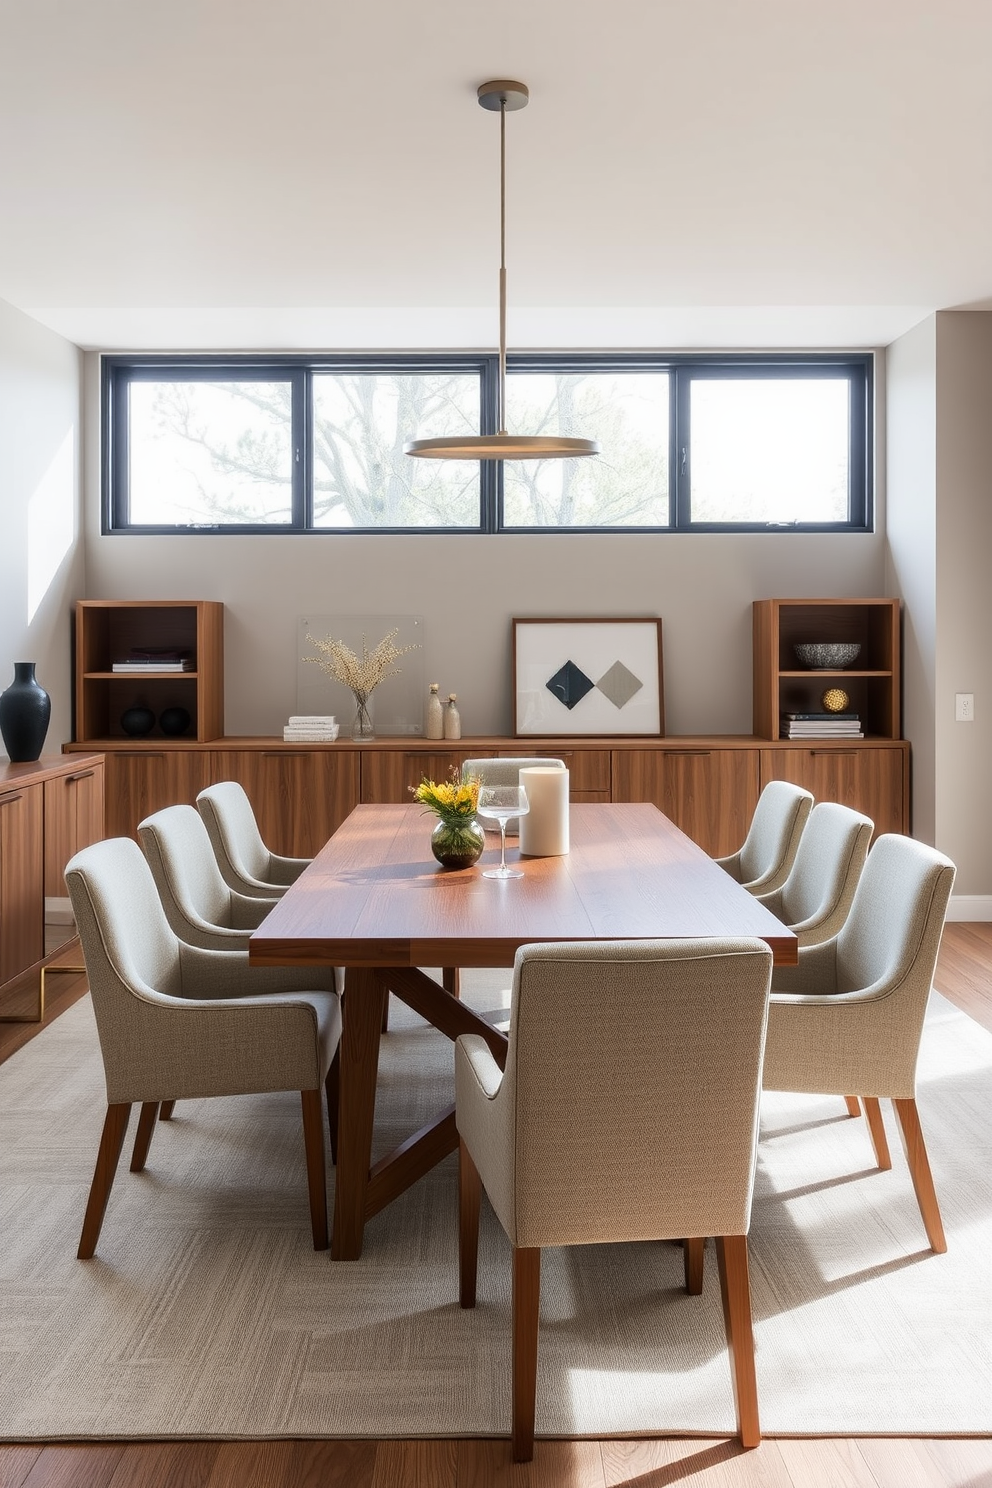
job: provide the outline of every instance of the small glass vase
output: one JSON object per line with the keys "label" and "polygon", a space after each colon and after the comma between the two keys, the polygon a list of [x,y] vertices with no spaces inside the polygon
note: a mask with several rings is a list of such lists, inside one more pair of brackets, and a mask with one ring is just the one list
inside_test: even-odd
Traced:
{"label": "small glass vase", "polygon": [[351,739],[356,742],[370,742],[375,740],[375,733],[372,712],[372,699],[370,694],[361,694],[355,693],[356,712],[351,727]]}
{"label": "small glass vase", "polygon": [[439,819],[431,834],[431,849],[434,856],[443,867],[458,869],[469,867],[476,863],[484,851],[486,844],[484,831],[479,821],[473,816],[451,821]]}

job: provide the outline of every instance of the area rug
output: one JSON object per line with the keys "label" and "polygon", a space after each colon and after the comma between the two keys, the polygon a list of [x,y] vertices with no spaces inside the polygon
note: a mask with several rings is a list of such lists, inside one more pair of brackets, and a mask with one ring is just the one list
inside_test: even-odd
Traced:
{"label": "area rug", "polygon": [[[106,1102],[92,1007],[86,997],[0,1068],[0,1436],[7,1439],[503,1435],[510,1420],[509,1247],[484,1205],[478,1307],[464,1313],[457,1304],[456,1168],[453,1157],[368,1225],[362,1260],[338,1264],[311,1249],[298,1097],[291,1095],[179,1103],[174,1120],[156,1132],[146,1173],[132,1176],[123,1158],[95,1260],[81,1263],[74,1256]],[[893,1171],[876,1171],[863,1121],[847,1119],[839,1099],[775,1094],[765,1097],[751,1249],[759,1402],[766,1434],[983,1433],[992,1430],[992,1035],[934,995],[923,1044],[919,1100],[949,1243],[945,1257],[930,1253],[890,1114]],[[685,1295],[678,1246],[648,1243],[545,1252],[537,1420],[539,1435],[730,1434],[734,1416],[715,1257],[708,1245],[703,1296]],[[382,1051],[376,1142],[383,1151],[451,1098],[452,1046],[395,1002]],[[469,976],[475,1005],[493,1007],[505,998],[506,973]]]}

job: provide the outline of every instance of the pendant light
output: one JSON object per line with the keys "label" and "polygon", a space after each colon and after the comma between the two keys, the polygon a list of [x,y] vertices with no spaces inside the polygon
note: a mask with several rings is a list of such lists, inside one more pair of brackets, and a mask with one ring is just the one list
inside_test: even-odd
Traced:
{"label": "pendant light", "polygon": [[590,439],[543,436],[518,436],[508,434],[505,428],[506,382],[505,119],[506,112],[525,108],[529,99],[529,89],[518,81],[495,80],[478,87],[478,102],[485,109],[500,112],[500,263],[499,286],[499,366],[497,418],[498,432],[494,434],[412,440],[404,445],[405,453],[412,456],[440,459],[540,459],[585,456],[599,454],[599,442]]}

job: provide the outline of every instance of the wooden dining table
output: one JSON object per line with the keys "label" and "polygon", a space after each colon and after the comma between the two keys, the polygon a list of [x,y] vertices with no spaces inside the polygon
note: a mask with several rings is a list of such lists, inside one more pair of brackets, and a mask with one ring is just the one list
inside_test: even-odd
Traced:
{"label": "wooden dining table", "polygon": [[[354,1259],[361,1255],[365,1223],[458,1146],[452,1106],[373,1165],[371,1159],[378,1062],[385,999],[390,991],[452,1041],[462,1033],[479,1033],[504,1064],[507,1035],[456,998],[451,968],[511,967],[518,947],[537,942],[713,937],[759,937],[771,947],[776,964],[796,964],[797,938],[651,804],[605,803],[570,806],[570,853],[559,857],[527,858],[509,844],[506,858],[523,868],[523,878],[485,879],[482,869],[499,861],[498,837],[475,867],[454,871],[440,869],[430,851],[431,820],[418,805],[359,805],[249,938],[251,964],[346,967],[339,1083],[339,1122],[332,1248],[334,1259]],[[440,982],[420,968],[449,968]]]}

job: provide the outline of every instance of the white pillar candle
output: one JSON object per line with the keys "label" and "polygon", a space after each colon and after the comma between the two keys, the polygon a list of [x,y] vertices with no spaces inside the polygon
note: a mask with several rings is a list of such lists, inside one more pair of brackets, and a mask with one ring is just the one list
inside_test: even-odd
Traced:
{"label": "white pillar candle", "polygon": [[521,854],[533,856],[554,856],[568,854],[569,847],[569,771],[558,767],[525,767],[519,771],[519,782],[526,792],[530,810],[520,818],[519,843]]}

